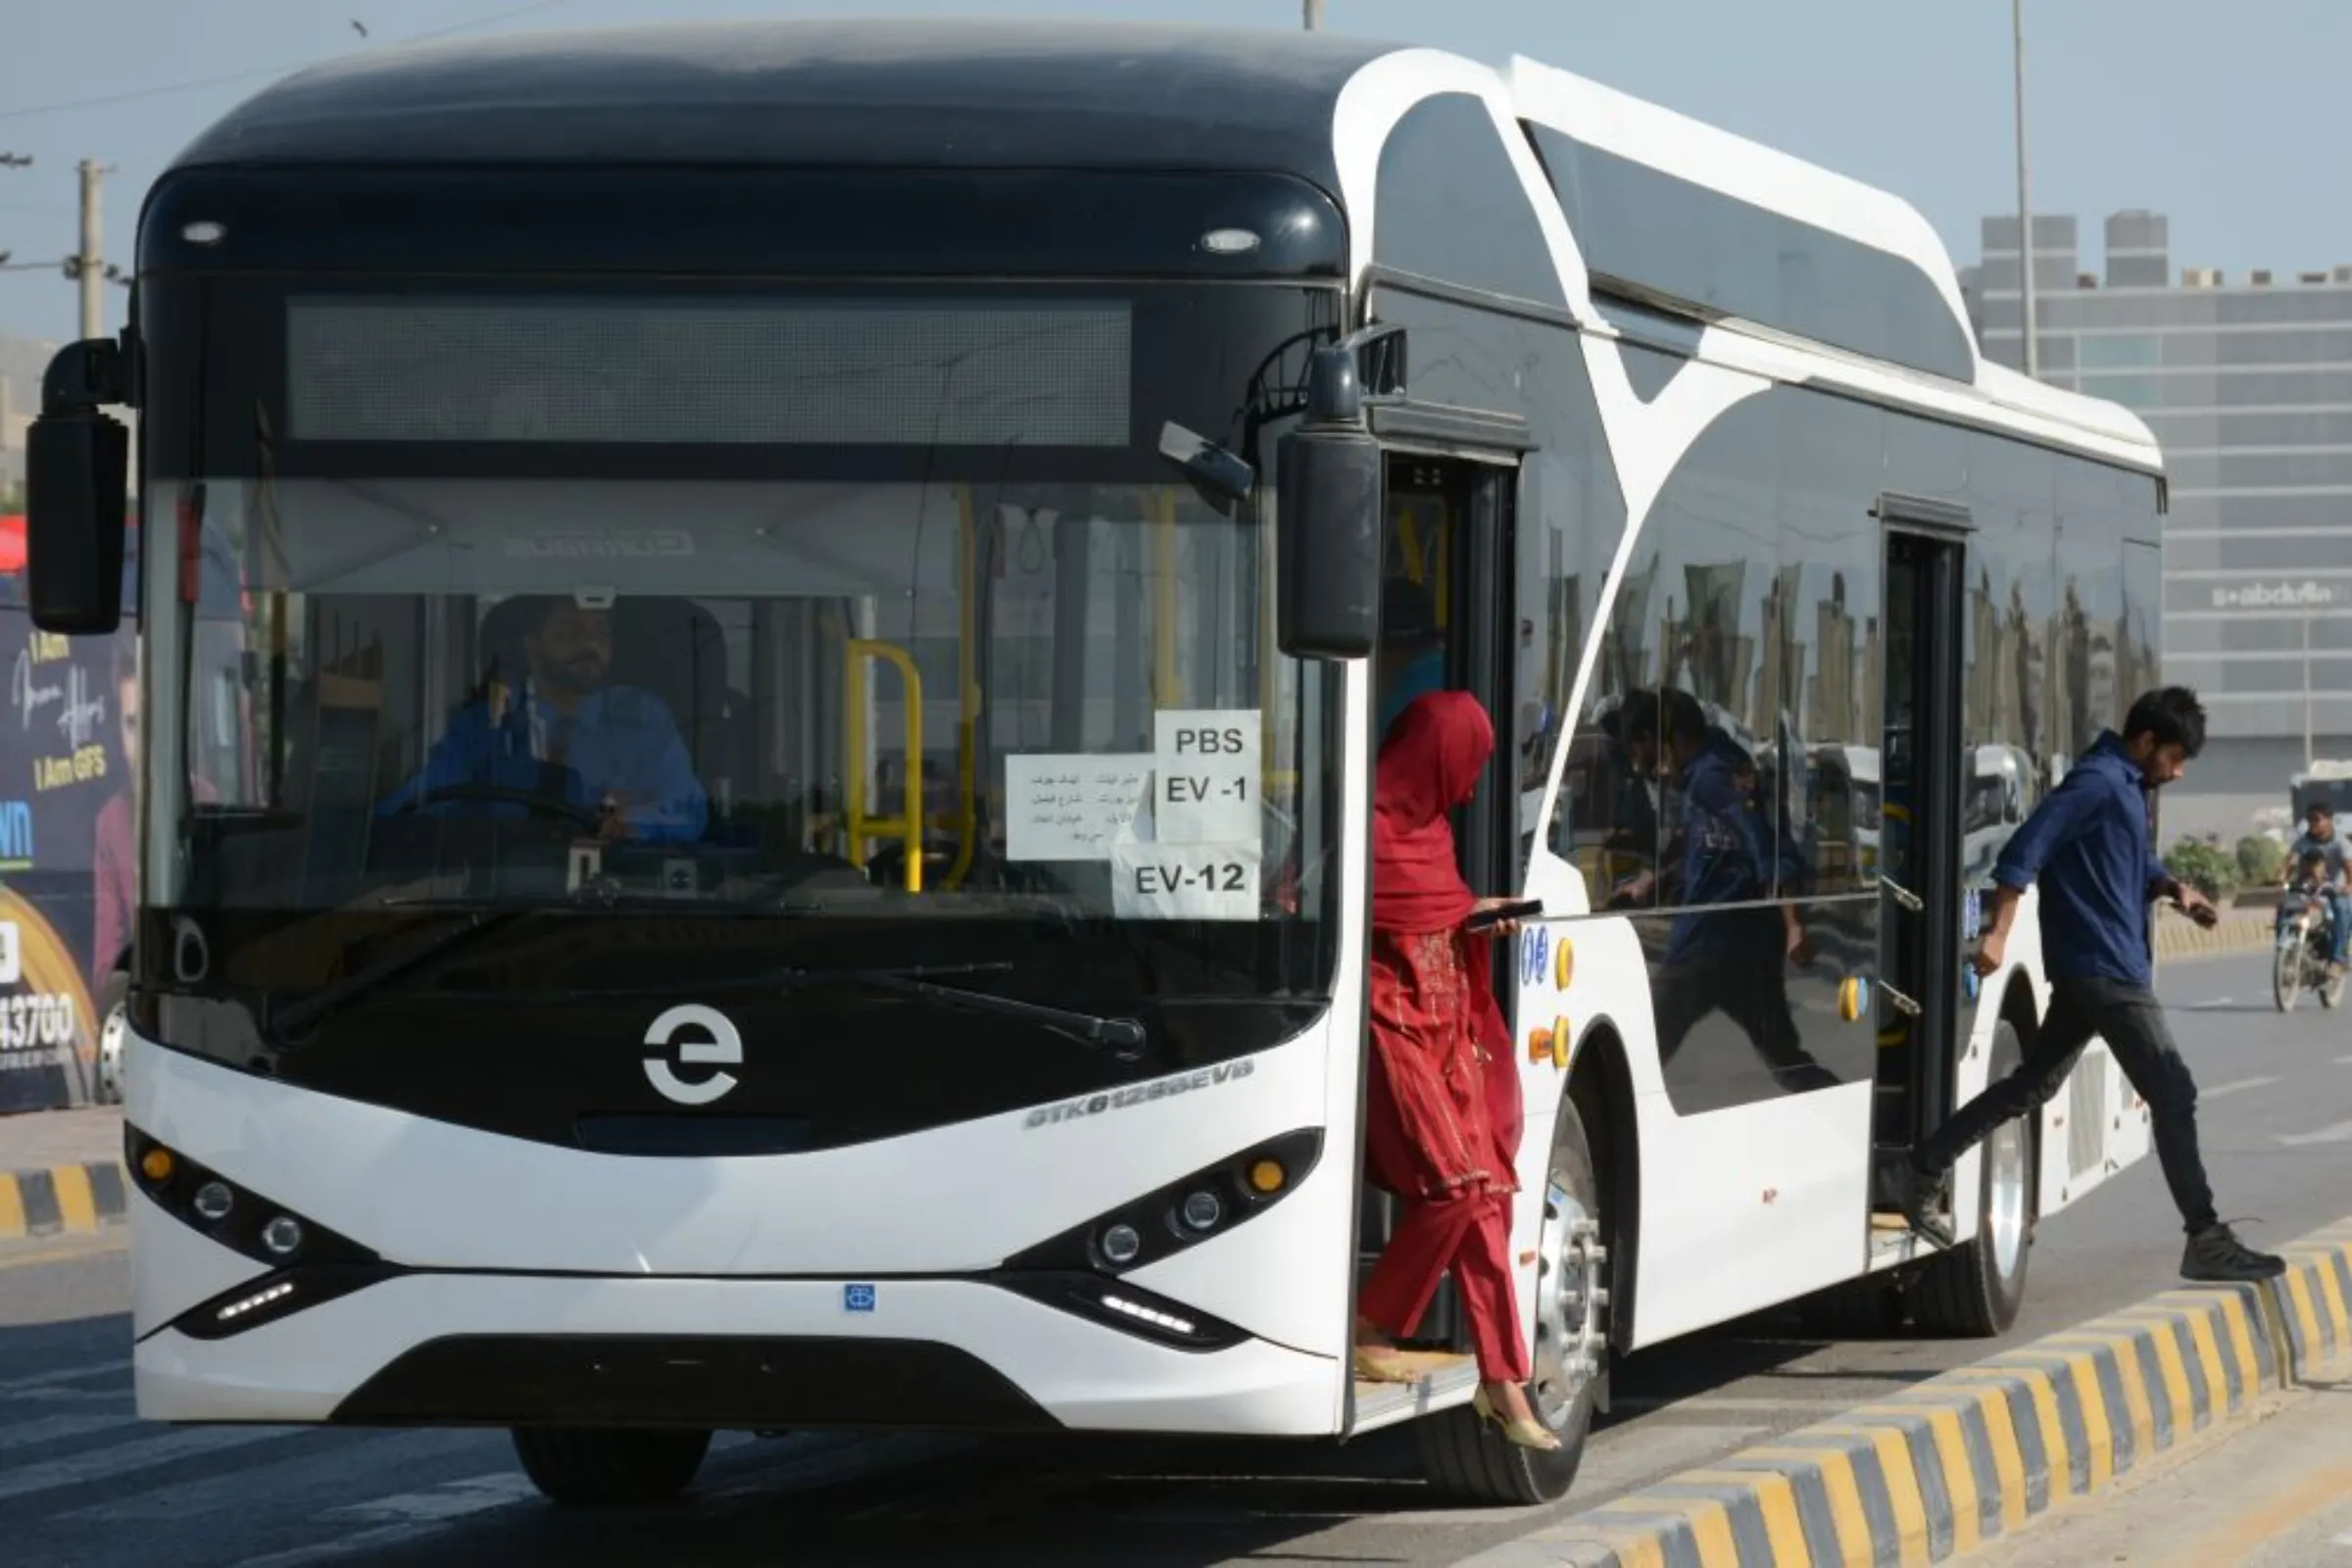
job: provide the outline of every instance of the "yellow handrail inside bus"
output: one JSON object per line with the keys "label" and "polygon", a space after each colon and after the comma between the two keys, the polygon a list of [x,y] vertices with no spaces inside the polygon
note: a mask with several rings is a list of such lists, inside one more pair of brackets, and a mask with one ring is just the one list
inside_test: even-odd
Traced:
{"label": "yellow handrail inside bus", "polygon": [[[921,892],[923,856],[922,776],[923,771],[921,677],[913,660],[903,648],[877,640],[852,639],[846,644],[847,826],[853,858],[861,862],[870,840],[890,838],[899,840],[905,848],[905,885],[907,892]],[[904,810],[895,817],[869,816],[866,796],[870,761],[865,718],[868,696],[868,665],[885,662],[899,670],[903,684],[906,777]]]}

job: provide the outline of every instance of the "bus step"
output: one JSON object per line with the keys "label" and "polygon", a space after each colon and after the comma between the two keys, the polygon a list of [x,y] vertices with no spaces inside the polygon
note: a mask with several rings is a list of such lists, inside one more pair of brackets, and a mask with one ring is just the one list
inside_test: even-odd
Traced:
{"label": "bus step", "polygon": [[1466,1354],[1452,1352],[1403,1348],[1396,1352],[1396,1358],[1415,1378],[1415,1384],[1373,1383],[1357,1378],[1356,1383],[1359,1393],[1364,1390],[1404,1389],[1427,1383],[1446,1374],[1471,1365],[1473,1358]]}

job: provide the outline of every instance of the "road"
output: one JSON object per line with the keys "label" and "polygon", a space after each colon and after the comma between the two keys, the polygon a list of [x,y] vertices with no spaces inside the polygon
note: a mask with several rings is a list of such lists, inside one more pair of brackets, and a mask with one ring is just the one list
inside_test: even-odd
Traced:
{"label": "road", "polygon": [[[1087,1564],[1112,1558],[1144,1568],[1275,1561],[1446,1564],[1550,1522],[1563,1510],[1438,1512],[1409,1480],[1410,1438],[1389,1433],[1354,1446],[1212,1447],[1162,1443],[983,1443],[923,1439],[734,1438],[715,1450],[693,1500],[674,1508],[588,1519],[559,1515],[530,1496],[500,1434],[144,1428],[132,1421],[125,1347],[128,1269],[121,1253],[31,1244],[33,1254],[0,1258],[0,1554],[15,1568],[109,1568],[167,1560],[178,1568],[285,1568],[309,1562],[446,1568],[530,1563]],[[2341,1178],[2352,1144],[2352,1014],[2274,1014],[2261,956],[2174,964],[2167,975],[2177,1029],[2205,1088],[2205,1144],[2226,1214],[2261,1216],[2249,1237],[2282,1243],[2352,1211]],[[1619,1376],[1619,1410],[1593,1441],[1571,1506],[1591,1503],[1989,1352],[1985,1342],[1819,1342],[1783,1323],[1752,1323],[1637,1356]],[[2049,1333],[2170,1287],[2180,1232],[2151,1160],[2042,1227],[2021,1337]]]}

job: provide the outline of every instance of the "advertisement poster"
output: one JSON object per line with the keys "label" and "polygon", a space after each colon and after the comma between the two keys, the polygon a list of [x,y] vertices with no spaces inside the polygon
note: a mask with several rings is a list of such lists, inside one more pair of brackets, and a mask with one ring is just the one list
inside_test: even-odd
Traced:
{"label": "advertisement poster", "polygon": [[130,761],[136,751],[135,691],[128,689],[134,636],[127,625],[113,636],[66,638],[34,630],[23,603],[20,579],[11,577],[0,600],[0,665],[9,671],[8,701],[0,718],[0,1114],[85,1102],[93,1097],[98,1030],[97,1003],[128,935],[131,858]]}

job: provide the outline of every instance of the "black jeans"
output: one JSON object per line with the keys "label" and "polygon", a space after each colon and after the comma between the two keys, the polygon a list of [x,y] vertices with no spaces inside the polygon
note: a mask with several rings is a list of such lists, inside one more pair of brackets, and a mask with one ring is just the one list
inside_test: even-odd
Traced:
{"label": "black jeans", "polygon": [[2170,1034],[2161,1004],[2149,988],[2104,977],[2056,980],[2050,1010],[2035,1037],[2025,1046],[2021,1065],[1969,1102],[1914,1152],[1914,1168],[1932,1178],[1944,1174],[1961,1154],[2006,1121],[2033,1112],[2054,1097],[2094,1034],[2105,1041],[2123,1073],[2150,1108],[2154,1149],[2175,1201],[2192,1237],[2219,1221],[2197,1142],[2195,1122],[2196,1086]]}

